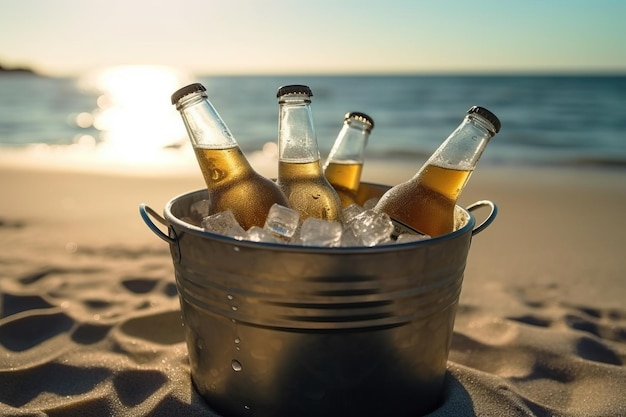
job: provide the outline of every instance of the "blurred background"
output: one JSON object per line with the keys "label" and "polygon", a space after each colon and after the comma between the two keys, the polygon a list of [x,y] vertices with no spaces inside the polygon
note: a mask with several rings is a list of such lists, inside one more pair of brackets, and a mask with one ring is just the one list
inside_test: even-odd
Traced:
{"label": "blurred background", "polygon": [[376,124],[367,149],[367,159],[415,161],[417,168],[458,124],[471,105],[484,105],[501,118],[503,128],[487,149],[481,164],[531,166],[542,165],[626,168],[626,25],[626,3],[621,0],[504,2],[492,0],[478,2],[402,0],[368,1],[189,0],[170,1],[2,0],[0,10],[0,163],[10,165],[150,174],[199,172],[180,118],[170,101],[171,93],[190,82],[202,82],[208,90],[208,96],[249,156],[269,160],[275,159],[278,109],[275,96],[278,86],[295,83],[309,85],[313,91],[313,114],[323,159],[340,129],[345,112],[361,111],[372,115]]}

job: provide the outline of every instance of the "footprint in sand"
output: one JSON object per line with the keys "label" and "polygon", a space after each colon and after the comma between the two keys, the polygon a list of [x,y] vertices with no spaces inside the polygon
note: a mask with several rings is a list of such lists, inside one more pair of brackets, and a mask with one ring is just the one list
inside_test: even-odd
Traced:
{"label": "footprint in sand", "polygon": [[36,313],[30,311],[16,314],[4,320],[0,321],[0,345],[6,349],[13,352],[20,352],[28,350],[42,343],[59,335],[67,332],[74,326],[75,322],[72,318],[56,309],[41,310]]}
{"label": "footprint in sand", "polygon": [[26,226],[27,225],[23,222],[18,220],[9,220],[0,218],[0,228],[22,228]]}
{"label": "footprint in sand", "polygon": [[120,330],[128,336],[163,345],[170,345],[183,342],[185,338],[180,311],[169,311],[158,313],[134,318],[127,320],[120,326]]}
{"label": "footprint in sand", "polygon": [[0,295],[0,318],[6,317],[23,311],[38,309],[44,309],[54,307],[41,296],[35,295],[20,295],[5,293]]}
{"label": "footprint in sand", "polygon": [[168,383],[168,379],[166,375],[161,372],[154,370],[128,370],[118,373],[113,379],[113,385],[120,401],[125,407],[134,407],[140,404],[155,394],[160,389]]}
{"label": "footprint in sand", "polygon": [[507,319],[529,325],[547,328],[558,327],[572,330],[582,334],[577,337],[575,344],[576,354],[583,359],[613,365],[621,366],[626,362],[626,358],[611,346],[611,342],[622,343],[626,342],[626,313],[612,309],[602,309],[556,303],[552,305],[548,302],[531,314],[515,317],[511,317]]}

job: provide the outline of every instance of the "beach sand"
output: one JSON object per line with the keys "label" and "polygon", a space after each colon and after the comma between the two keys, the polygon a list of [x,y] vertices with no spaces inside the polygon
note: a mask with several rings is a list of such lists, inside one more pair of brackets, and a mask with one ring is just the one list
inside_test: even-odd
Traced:
{"label": "beach sand", "polygon": [[[193,389],[171,260],[168,246],[150,231],[139,216],[138,204],[146,203],[160,213],[169,199],[204,186],[199,174],[170,177],[104,174],[0,165],[0,416],[217,416]],[[472,239],[448,363],[443,404],[431,416],[626,416],[626,280],[626,216],[626,170],[479,167],[460,200],[462,207],[481,199],[493,200],[500,208],[496,221]],[[414,166],[373,163],[366,165],[364,180],[392,185],[413,175]],[[474,212],[479,221],[487,212]]]}

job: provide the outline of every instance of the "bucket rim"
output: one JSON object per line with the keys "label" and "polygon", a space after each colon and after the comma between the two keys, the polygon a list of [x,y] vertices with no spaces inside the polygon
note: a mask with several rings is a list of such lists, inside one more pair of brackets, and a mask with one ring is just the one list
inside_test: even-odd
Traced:
{"label": "bucket rim", "polygon": [[[468,219],[464,226],[450,233],[423,240],[410,242],[378,245],[370,247],[366,246],[342,247],[329,247],[313,246],[291,245],[282,243],[258,242],[236,238],[208,231],[180,219],[172,213],[172,208],[176,202],[183,198],[188,198],[193,195],[207,193],[207,189],[200,189],[180,194],[169,200],[164,207],[164,215],[169,225],[168,229],[174,229],[174,240],[177,232],[182,230],[188,233],[213,240],[242,247],[293,252],[322,254],[331,253],[335,254],[360,253],[374,253],[404,250],[411,250],[417,247],[433,244],[457,238],[473,231],[476,221],[474,215],[468,210],[456,204],[456,208],[462,211]],[[382,184],[372,183],[363,183],[375,186],[389,187]]]}

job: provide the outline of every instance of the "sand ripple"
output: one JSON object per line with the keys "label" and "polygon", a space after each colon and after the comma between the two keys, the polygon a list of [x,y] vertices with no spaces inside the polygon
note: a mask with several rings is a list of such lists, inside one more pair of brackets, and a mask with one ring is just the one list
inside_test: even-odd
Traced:
{"label": "sand ripple", "polygon": [[57,265],[32,265],[4,262],[9,274],[0,281],[0,416],[126,415],[131,416],[164,415],[215,416],[191,387],[184,336],[170,258],[166,251],[117,248],[84,248],[79,254],[73,253],[73,263],[60,258]]}
{"label": "sand ripple", "polygon": [[[131,248],[84,248],[72,255],[72,261],[46,262],[42,265],[4,262],[7,268],[1,281],[0,356],[0,414],[7,416],[117,415],[122,416],[217,416],[192,388],[184,335],[170,258],[168,252]],[[451,349],[443,405],[429,416],[624,416],[626,412],[623,397],[626,387],[626,310],[564,304],[550,299],[530,298],[511,291],[511,302],[521,306],[516,314],[497,316],[486,306],[460,305]]]}

